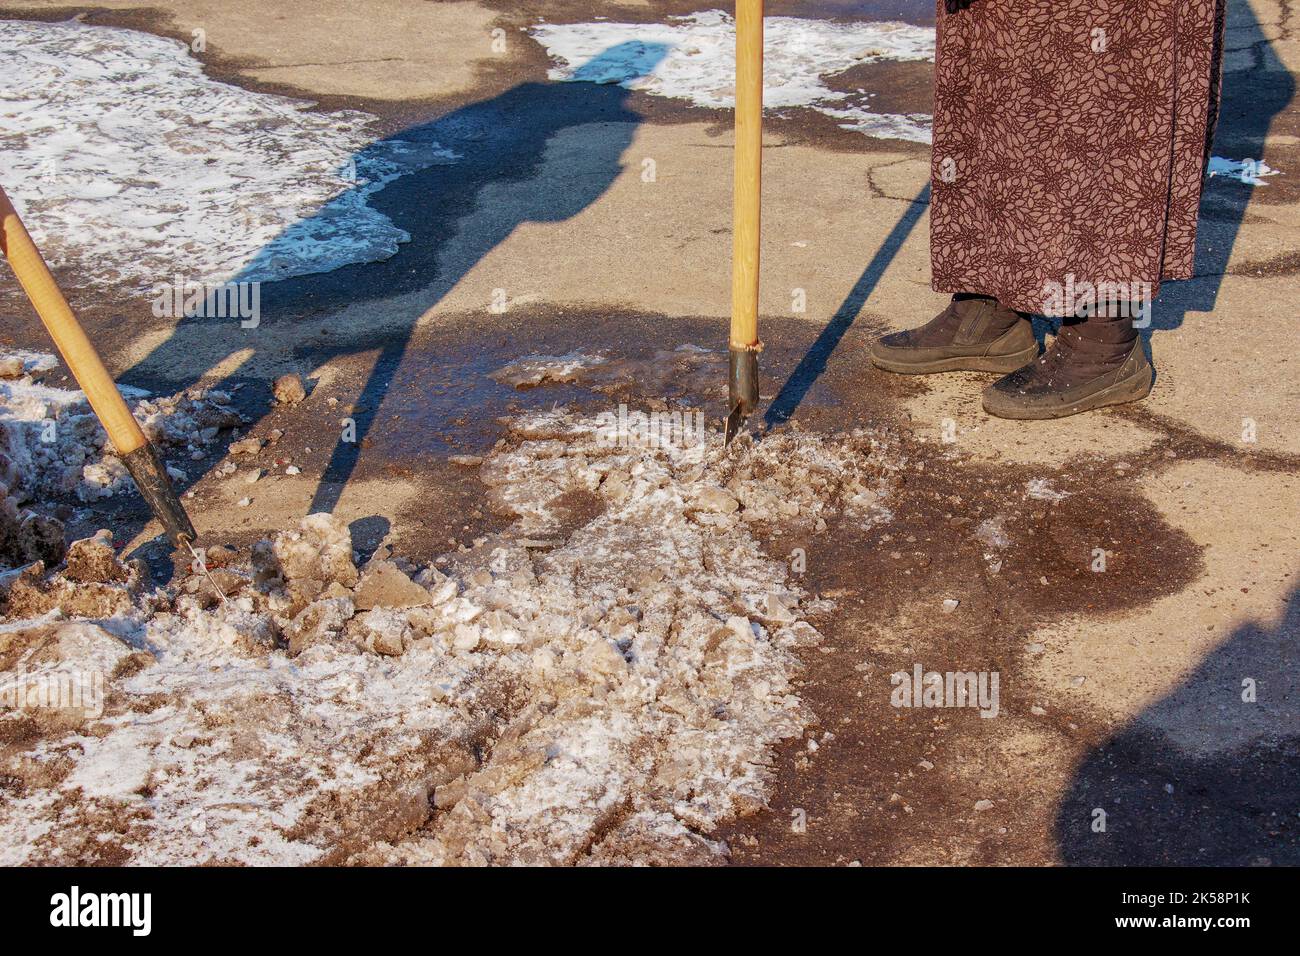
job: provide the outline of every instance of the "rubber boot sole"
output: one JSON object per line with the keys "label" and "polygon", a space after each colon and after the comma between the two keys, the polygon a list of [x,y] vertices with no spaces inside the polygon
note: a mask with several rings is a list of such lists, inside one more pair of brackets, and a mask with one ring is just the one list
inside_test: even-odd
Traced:
{"label": "rubber boot sole", "polygon": [[956,371],[988,372],[1005,374],[1018,370],[1036,359],[1039,353],[1037,343],[1019,352],[999,356],[977,355],[948,357],[921,362],[897,361],[871,353],[870,360],[875,367],[889,372],[901,374],[931,374]]}

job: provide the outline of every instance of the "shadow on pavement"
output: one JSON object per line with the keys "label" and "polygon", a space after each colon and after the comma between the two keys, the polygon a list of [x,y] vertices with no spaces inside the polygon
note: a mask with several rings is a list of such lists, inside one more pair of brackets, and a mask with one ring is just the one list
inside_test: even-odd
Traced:
{"label": "shadow on pavement", "polygon": [[927,209],[930,198],[930,187],[927,183],[908,205],[833,316],[784,383],[764,413],[764,423],[768,428],[788,421],[794,414],[812,386],[825,371],[830,357],[863,308],[867,300]]}
{"label": "shadow on pavement", "polygon": [[[246,330],[231,322],[215,332],[210,318],[184,318],[169,338],[122,376],[125,383],[165,393],[194,385],[202,375],[177,376],[175,370],[237,362],[216,387],[246,384],[255,408],[269,407],[269,384],[245,371],[253,358],[302,359],[318,366],[338,355],[377,352],[370,374],[356,400],[354,441],[337,441],[309,510],[332,511],[358,460],[364,442],[400,369],[418,319],[441,300],[476,264],[523,223],[566,221],[596,201],[623,171],[622,158],[642,117],[626,105],[631,93],[619,86],[580,82],[526,83],[393,136],[394,141],[436,143],[461,155],[459,162],[431,167],[398,178],[369,198],[369,205],[412,236],[386,261],[349,266],[331,272],[261,284],[261,325]],[[299,322],[304,311],[326,313],[350,305],[420,292],[362,343],[343,335],[337,343],[270,334],[278,322]],[[565,151],[564,189],[539,190],[533,181],[546,160],[547,145],[558,135],[584,125],[583,149]],[[598,75],[606,57],[649,70],[667,53],[661,44],[625,43],[610,48],[577,73]],[[476,211],[473,235],[458,233],[460,219]]]}
{"label": "shadow on pavement", "polygon": [[[1223,73],[1218,121],[1213,143],[1212,155],[1241,160],[1258,159],[1263,155],[1266,138],[1275,119],[1289,107],[1295,95],[1295,78],[1282,64],[1246,0],[1227,0],[1227,14],[1234,50],[1249,45],[1254,62],[1250,70]],[[1202,194],[1197,233],[1193,279],[1164,284],[1154,304],[1149,333],[1180,328],[1189,312],[1212,312],[1250,201],[1257,186],[1218,176],[1206,179]]]}
{"label": "shadow on pavement", "polygon": [[[1063,861],[1077,865],[1295,865],[1300,863],[1300,592],[1292,591],[1278,627],[1244,624],[1202,662],[1182,685],[1143,711],[1129,725],[1091,752],[1076,770],[1056,815],[1055,836]],[[1094,830],[1103,811],[1106,831]],[[1255,701],[1245,700],[1253,686]]]}
{"label": "shadow on pavement", "polygon": [[[1292,591],[1281,623],[1275,629],[1247,623],[1228,637],[1179,688],[1145,710],[1125,728],[1087,756],[1077,770],[1057,815],[1056,840],[1066,863],[1088,865],[1300,864],[1300,591]],[[1228,0],[1228,14],[1233,48],[1249,47],[1252,68],[1225,73],[1213,154],[1235,159],[1260,159],[1271,125],[1295,98],[1295,80],[1282,64],[1245,0]],[[1156,301],[1150,333],[1180,328],[1188,313],[1213,310],[1255,186],[1215,176],[1202,193],[1194,280],[1168,283]],[[1106,812],[1106,832],[1094,832],[1098,810]],[[1243,701],[1248,681],[1254,682],[1257,702]]]}

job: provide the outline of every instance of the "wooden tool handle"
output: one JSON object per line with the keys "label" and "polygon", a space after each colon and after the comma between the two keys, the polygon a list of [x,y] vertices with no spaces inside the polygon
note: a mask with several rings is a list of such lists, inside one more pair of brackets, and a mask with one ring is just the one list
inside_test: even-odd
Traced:
{"label": "wooden tool handle", "polygon": [[145,445],[146,439],[101,360],[58,287],[52,275],[4,190],[0,186],[0,245],[22,287],[31,301],[66,364],[81,388],[119,455],[128,455]]}
{"label": "wooden tool handle", "polygon": [[758,313],[763,67],[763,0],[736,0],[736,50],[732,302],[730,342],[732,348],[752,348],[758,345],[757,317]]}

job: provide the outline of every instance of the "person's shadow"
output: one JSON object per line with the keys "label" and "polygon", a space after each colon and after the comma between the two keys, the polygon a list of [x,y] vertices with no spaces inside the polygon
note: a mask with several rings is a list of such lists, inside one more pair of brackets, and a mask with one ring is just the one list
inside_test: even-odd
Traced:
{"label": "person's shadow", "polygon": [[1300,591],[1292,591],[1278,626],[1243,625],[1203,660],[1186,681],[1146,709],[1137,718],[1087,754],[1074,773],[1055,816],[1055,838],[1064,863],[1078,865],[1300,865]]}
{"label": "person's shadow", "polygon": [[[1231,47],[1224,55],[1230,57],[1250,56],[1252,62],[1249,70],[1234,69],[1242,64],[1230,58],[1224,66],[1235,68],[1223,76],[1217,126],[1213,138],[1213,154],[1240,160],[1261,159],[1272,121],[1290,106],[1296,91],[1294,76],[1282,63],[1246,0],[1222,0],[1227,8]],[[1206,175],[1198,218],[1193,279],[1165,283],[1155,300],[1148,335],[1181,327],[1189,312],[1212,312],[1250,201],[1259,187],[1236,179]]]}
{"label": "person's shadow", "polygon": [[[245,406],[267,408],[270,384],[249,370],[255,356],[260,365],[323,363],[338,355],[379,352],[355,403],[354,428],[337,441],[314,496],[310,511],[332,511],[357,463],[365,439],[400,368],[418,319],[447,295],[472,268],[522,223],[566,221],[594,203],[623,171],[622,158],[642,117],[627,107],[630,92],[617,85],[567,81],[522,83],[488,100],[473,103],[426,124],[401,131],[375,147],[436,144],[459,155],[457,162],[433,165],[397,179],[369,197],[368,204],[412,237],[389,259],[261,285],[261,318],[256,328],[242,328],[238,319],[182,318],[168,338],[124,374],[123,382],[165,394],[195,385],[202,376],[223,365],[219,389],[239,382],[256,395]],[[352,334],[306,342],[273,326],[376,300],[401,303],[377,318],[373,336]],[[611,61],[644,75],[669,51],[663,44],[629,42],[613,46],[576,71],[575,80],[602,76]],[[568,132],[581,137],[562,148],[563,188],[539,189],[535,181],[547,158],[548,146]],[[320,234],[321,222],[301,222],[275,242]],[[336,198],[316,216],[335,217],[346,197]],[[457,229],[460,221],[473,213],[472,229]],[[599,272],[598,252],[592,251],[591,269]]]}

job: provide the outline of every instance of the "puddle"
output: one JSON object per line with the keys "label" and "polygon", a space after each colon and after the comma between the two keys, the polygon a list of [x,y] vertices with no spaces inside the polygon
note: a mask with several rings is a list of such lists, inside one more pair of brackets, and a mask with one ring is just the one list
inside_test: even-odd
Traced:
{"label": "puddle", "polygon": [[[416,463],[452,455],[481,454],[501,436],[500,418],[522,411],[549,409],[562,404],[584,414],[617,413],[620,403],[645,412],[663,408],[700,409],[708,429],[720,428],[726,413],[726,326],[717,320],[653,315],[593,313],[537,309],[511,316],[517,334],[503,335],[500,327],[471,322],[422,331],[395,373],[369,436],[370,444],[358,463],[358,476],[378,462]],[[862,360],[870,333],[866,322],[846,335],[822,378],[810,385],[793,413],[808,427],[869,425],[887,420],[888,398],[916,388],[906,381],[890,382],[887,391],[853,388],[849,366]],[[764,351],[760,367],[760,395],[771,401],[807,354],[820,330],[808,322],[763,319]],[[515,387],[503,369],[531,356],[582,356],[588,364],[557,380],[553,374],[542,384]],[[751,418],[750,427],[763,427],[762,413]],[[792,402],[788,392],[783,397],[783,407]]]}

